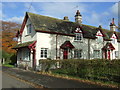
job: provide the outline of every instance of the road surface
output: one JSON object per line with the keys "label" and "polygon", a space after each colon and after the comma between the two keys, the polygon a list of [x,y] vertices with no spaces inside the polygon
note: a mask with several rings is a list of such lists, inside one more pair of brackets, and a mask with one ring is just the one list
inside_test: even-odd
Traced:
{"label": "road surface", "polygon": [[24,81],[17,78],[13,76],[9,75],[8,74],[0,72],[0,75],[2,73],[2,88],[35,88],[33,86],[29,84]]}
{"label": "road surface", "polygon": [[2,67],[4,68],[2,68],[3,72],[3,84],[6,84],[2,86],[5,87],[9,87],[13,88],[17,87],[21,88],[19,87],[27,88],[32,87],[32,86],[24,82],[18,81],[20,80],[13,79],[13,78],[6,75],[4,75],[4,73],[5,73],[9,73],[7,74],[12,75],[23,80],[36,84],[34,86],[36,87],[38,85],[37,89],[38,87],[39,89],[39,86],[47,88],[95,88],[93,89],[97,88],[96,90],[99,88],[108,88],[107,86],[103,86],[89,83],[82,82],[74,80],[69,80],[55,77],[46,75],[39,74],[35,73],[32,71],[27,71],[15,68]]}

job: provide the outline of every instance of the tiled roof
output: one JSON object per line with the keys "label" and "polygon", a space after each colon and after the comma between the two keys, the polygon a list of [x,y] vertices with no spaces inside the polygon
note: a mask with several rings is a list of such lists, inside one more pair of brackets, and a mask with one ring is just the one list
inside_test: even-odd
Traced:
{"label": "tiled roof", "polygon": [[29,41],[31,42],[27,42],[19,44],[12,48],[15,49],[25,47],[29,46],[31,44],[35,42],[33,41]]}
{"label": "tiled roof", "polygon": [[[74,22],[63,20],[59,19],[46,16],[36,14],[28,12],[25,14],[28,15],[29,19],[30,17],[30,20],[34,27],[36,31],[42,31],[53,32],[66,34],[73,35],[74,37],[74,33],[73,33],[76,28],[77,27],[80,25]],[[102,33],[103,31],[104,36],[104,40],[110,40],[111,37],[114,32],[106,29],[96,27],[88,25],[86,25],[82,24],[81,26],[83,34],[83,37],[86,38],[91,38],[95,39],[96,37],[96,35],[97,31],[101,29]],[[117,32],[118,38],[119,38],[118,41],[120,40],[120,33]]]}
{"label": "tiled roof", "polygon": [[103,50],[105,50],[109,49],[114,50],[115,49],[113,45],[112,44],[108,42],[103,48]]}
{"label": "tiled roof", "polygon": [[70,41],[66,41],[59,47],[62,48],[75,48],[71,43]]}

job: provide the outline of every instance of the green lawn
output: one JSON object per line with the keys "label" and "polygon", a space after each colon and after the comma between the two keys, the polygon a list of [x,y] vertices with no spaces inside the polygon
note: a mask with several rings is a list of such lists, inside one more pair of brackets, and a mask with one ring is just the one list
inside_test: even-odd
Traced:
{"label": "green lawn", "polygon": [[3,64],[3,66],[10,67],[14,67],[14,65],[7,64]]}

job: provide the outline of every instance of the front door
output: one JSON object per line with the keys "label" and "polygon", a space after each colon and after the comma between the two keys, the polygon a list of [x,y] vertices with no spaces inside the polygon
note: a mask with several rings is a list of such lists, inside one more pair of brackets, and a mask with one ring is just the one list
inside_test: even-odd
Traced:
{"label": "front door", "polygon": [[36,64],[36,59],[35,54],[35,50],[33,50],[33,68],[35,68]]}
{"label": "front door", "polygon": [[104,54],[105,59],[107,59],[107,49],[106,51],[105,49]]}
{"label": "front door", "polygon": [[108,50],[108,59],[110,59],[110,50]]}
{"label": "front door", "polygon": [[63,59],[68,59],[68,49],[64,49],[63,54]]}

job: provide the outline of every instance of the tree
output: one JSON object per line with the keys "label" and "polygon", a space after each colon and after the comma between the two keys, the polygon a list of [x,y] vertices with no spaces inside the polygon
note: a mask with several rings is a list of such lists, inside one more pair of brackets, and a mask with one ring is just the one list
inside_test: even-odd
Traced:
{"label": "tree", "polygon": [[3,33],[1,34],[0,35],[0,41],[2,41],[2,50],[4,50],[6,52],[12,54],[10,53],[15,53],[15,50],[12,49],[17,43],[16,39],[15,41],[15,36],[17,32],[20,28],[21,24],[19,24],[14,22],[0,21],[2,22],[2,26],[0,26],[0,33]]}

